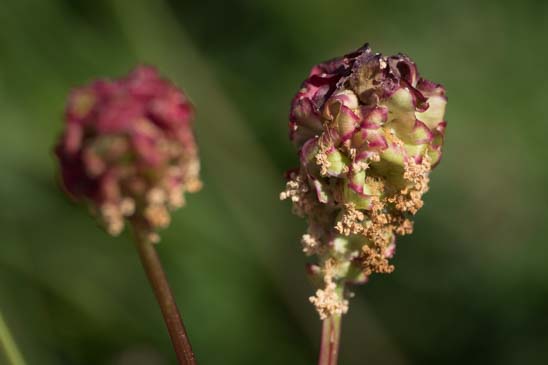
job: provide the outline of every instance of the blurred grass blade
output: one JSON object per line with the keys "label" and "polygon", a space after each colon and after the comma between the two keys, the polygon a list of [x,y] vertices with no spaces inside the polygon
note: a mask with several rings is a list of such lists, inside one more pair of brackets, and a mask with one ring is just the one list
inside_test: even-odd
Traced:
{"label": "blurred grass blade", "polygon": [[5,320],[1,311],[0,312],[0,343],[3,350],[4,354],[10,365],[25,365],[25,362],[21,354]]}

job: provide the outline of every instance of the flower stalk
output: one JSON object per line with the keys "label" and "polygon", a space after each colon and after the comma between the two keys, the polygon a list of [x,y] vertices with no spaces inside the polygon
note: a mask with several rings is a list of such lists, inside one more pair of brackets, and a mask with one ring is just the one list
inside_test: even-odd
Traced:
{"label": "flower stalk", "polygon": [[135,243],[144,269],[162,313],[173,347],[180,365],[195,365],[196,363],[194,354],[184,325],[166,275],[163,269],[162,264],[156,250],[155,245],[148,237],[150,236],[147,231],[136,226],[135,231]]}
{"label": "flower stalk", "polygon": [[340,344],[341,323],[342,315],[333,315],[323,320],[320,352],[318,365],[336,365],[338,361],[339,348]]}

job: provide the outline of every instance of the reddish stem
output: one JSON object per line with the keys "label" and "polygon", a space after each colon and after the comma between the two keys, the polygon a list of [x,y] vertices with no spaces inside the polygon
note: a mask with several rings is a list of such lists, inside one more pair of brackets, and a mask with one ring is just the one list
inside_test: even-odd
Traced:
{"label": "reddish stem", "polygon": [[160,308],[171,339],[171,341],[180,365],[196,365],[194,354],[172,292],[158,255],[153,243],[148,240],[146,234],[136,229],[136,244],[141,260],[143,266]]}
{"label": "reddish stem", "polygon": [[323,320],[321,344],[319,360],[317,365],[337,365],[340,341],[341,319],[341,315],[333,315]]}

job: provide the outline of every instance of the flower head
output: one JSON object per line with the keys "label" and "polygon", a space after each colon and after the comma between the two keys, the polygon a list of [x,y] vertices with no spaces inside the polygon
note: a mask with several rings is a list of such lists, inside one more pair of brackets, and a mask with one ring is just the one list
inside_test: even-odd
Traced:
{"label": "flower head", "polygon": [[[331,288],[330,293],[335,293],[334,286],[342,287],[346,284],[365,282],[372,273],[390,273],[394,268],[388,261],[395,254],[395,235],[411,234],[413,227],[411,219],[423,205],[422,195],[428,190],[430,170],[440,162],[446,124],[444,117],[447,100],[444,87],[420,77],[416,66],[410,58],[402,54],[388,57],[372,52],[367,44],[354,52],[315,66],[292,101],[289,121],[290,139],[298,149],[300,162],[299,168],[289,172],[286,189],[281,195],[282,199],[291,198],[296,214],[307,218],[309,224],[308,231],[302,240],[305,253],[318,255],[318,264],[312,272],[323,279],[317,282],[329,282],[329,288],[319,289],[313,303],[321,302],[318,297]],[[326,317],[325,307],[317,308]]]}
{"label": "flower head", "polygon": [[191,126],[193,108],[184,93],[167,80],[161,78],[155,68],[140,66],[124,78],[113,80],[97,80],[88,85],[73,90],[69,96],[65,116],[65,129],[55,149],[59,161],[62,184],[69,195],[77,200],[86,201],[110,234],[117,236],[123,229],[126,218],[145,227],[157,241],[156,229],[166,227],[170,221],[170,211],[184,205],[184,193],[197,191],[201,187],[197,149]]}

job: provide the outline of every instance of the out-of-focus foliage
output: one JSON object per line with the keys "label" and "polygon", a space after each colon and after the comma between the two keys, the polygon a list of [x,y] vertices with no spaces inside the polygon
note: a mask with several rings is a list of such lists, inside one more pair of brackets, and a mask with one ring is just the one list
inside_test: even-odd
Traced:
{"label": "out-of-focus foliage", "polygon": [[196,130],[203,162],[204,191],[188,197],[188,206],[177,212],[159,247],[201,364],[313,364],[321,326],[307,298],[313,291],[305,277],[298,240],[305,224],[290,213],[289,205],[278,201],[283,171],[297,163],[287,136],[287,116],[290,98],[313,64],[359,47],[365,41],[386,54],[402,51],[413,57],[425,77],[444,83],[449,95],[444,162],[434,171],[425,207],[418,216],[414,235],[400,240],[393,275],[378,277],[359,289],[343,322],[342,364],[539,364],[548,362],[548,227],[546,220],[548,171],[546,150],[548,87],[547,55],[548,3],[540,1],[504,2],[452,1],[293,1],[181,1],[137,0],[133,1],[3,0],[0,5],[0,226],[2,241],[0,257],[0,306],[29,364],[174,364],[174,357],[158,310],[127,234],[115,240],[97,228],[82,207],[70,203],[57,188],[51,147],[61,130],[62,112],[69,89],[98,76],[121,76],[137,63],[151,63],[185,90],[197,107]]}

